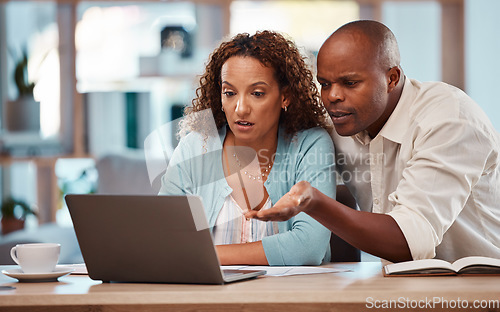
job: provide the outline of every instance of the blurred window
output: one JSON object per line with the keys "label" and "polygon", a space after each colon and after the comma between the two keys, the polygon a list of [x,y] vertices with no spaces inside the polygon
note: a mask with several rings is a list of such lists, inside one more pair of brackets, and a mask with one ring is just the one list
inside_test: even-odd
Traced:
{"label": "blurred window", "polygon": [[[414,1],[404,2],[388,1],[383,3],[382,8],[382,20],[394,33],[398,41],[401,55],[401,63],[404,71],[409,77],[423,81],[440,81],[442,77],[441,46],[441,7],[439,3],[435,1],[418,2]],[[424,61],[425,66],[422,66]]]}
{"label": "blurred window", "polygon": [[161,34],[163,29],[168,26],[178,27],[188,34],[196,28],[196,8],[194,4],[189,2],[165,3],[131,3],[87,1],[79,3],[78,10],[79,19],[76,30],[76,40],[77,54],[76,73],[80,91],[84,92],[88,89],[87,84],[93,84],[129,80],[141,76],[141,57],[155,57],[161,53],[162,45]]}
{"label": "blurred window", "polygon": [[60,95],[59,60],[58,47],[59,43],[56,8],[56,2],[20,1],[10,1],[5,4],[5,30],[6,52],[7,73],[2,73],[2,78],[6,77],[6,94],[2,94],[2,101],[13,100],[18,97],[18,91],[14,82],[14,69],[25,52],[28,59],[28,82],[36,84],[33,92],[35,100],[40,103],[40,120],[41,134],[44,138],[58,136],[60,127]]}
{"label": "blurred window", "polygon": [[337,28],[346,23],[359,18],[359,7],[356,1],[232,1],[231,8],[230,30],[232,35],[243,32],[254,33],[258,30],[273,30],[282,32],[292,37],[296,44],[310,52],[316,52],[328,36]]}
{"label": "blurred window", "polygon": [[500,24],[499,14],[500,10],[500,1],[496,0],[467,0],[465,3],[465,19],[466,23],[465,36],[465,56],[466,60],[465,77],[466,91],[485,111],[498,131],[500,131],[500,109],[497,91],[498,86],[497,77],[500,70],[500,38],[499,34]]}

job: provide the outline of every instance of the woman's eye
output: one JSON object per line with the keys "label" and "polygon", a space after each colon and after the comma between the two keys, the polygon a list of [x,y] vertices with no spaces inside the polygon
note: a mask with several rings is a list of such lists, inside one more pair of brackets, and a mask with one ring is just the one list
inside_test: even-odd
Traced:
{"label": "woman's eye", "polygon": [[230,91],[226,91],[222,93],[224,94],[223,95],[227,96],[228,97],[233,96],[236,94],[234,92]]}
{"label": "woman's eye", "polygon": [[262,92],[256,91],[255,92],[251,93],[257,97],[260,97],[264,95],[266,93]]}

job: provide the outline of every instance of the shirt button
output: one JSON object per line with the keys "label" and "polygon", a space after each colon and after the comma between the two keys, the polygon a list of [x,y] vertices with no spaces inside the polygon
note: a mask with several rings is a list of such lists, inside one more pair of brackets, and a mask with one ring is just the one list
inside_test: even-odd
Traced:
{"label": "shirt button", "polygon": [[375,205],[379,205],[379,200],[378,199],[374,199],[374,203]]}

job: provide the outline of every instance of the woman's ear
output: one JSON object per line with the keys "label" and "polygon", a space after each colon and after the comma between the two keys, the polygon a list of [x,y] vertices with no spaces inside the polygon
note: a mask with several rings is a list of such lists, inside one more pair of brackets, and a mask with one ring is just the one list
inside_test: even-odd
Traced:
{"label": "woman's ear", "polygon": [[290,99],[289,88],[287,87],[285,88],[283,88],[281,92],[281,107],[284,109],[290,105]]}

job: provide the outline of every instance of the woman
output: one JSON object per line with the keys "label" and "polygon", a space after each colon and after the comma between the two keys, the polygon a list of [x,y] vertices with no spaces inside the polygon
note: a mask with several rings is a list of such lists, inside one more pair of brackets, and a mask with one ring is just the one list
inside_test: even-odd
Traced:
{"label": "woman", "polygon": [[[335,197],[334,149],[326,129],[330,129],[311,74],[294,43],[275,32],[263,31],[253,35],[241,34],[222,44],[213,53],[200,80],[197,96],[186,110],[181,133],[191,132],[182,138],[172,157],[169,167],[162,179],[160,194],[194,194],[202,197],[221,265],[239,264],[262,265],[317,265],[329,260],[329,231],[304,213],[286,222],[268,223],[244,218],[244,213],[251,209],[257,210],[269,208],[276,202],[297,182],[306,180],[330,196]],[[208,111],[213,118],[214,130],[210,129],[210,122],[199,116]]]}

